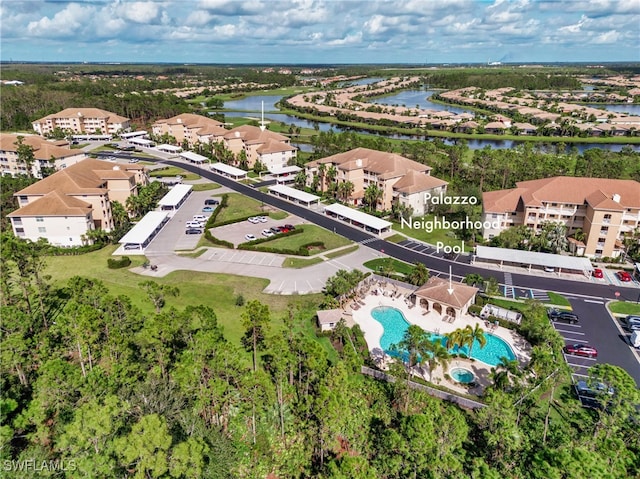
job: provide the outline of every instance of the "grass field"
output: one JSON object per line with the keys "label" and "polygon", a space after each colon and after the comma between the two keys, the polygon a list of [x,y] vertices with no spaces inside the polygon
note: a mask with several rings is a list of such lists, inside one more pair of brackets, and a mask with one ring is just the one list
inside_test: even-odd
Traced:
{"label": "grass field", "polygon": [[168,168],[155,169],[149,172],[149,177],[169,177],[181,175],[185,180],[196,180],[202,178],[198,175],[193,173],[189,173],[182,169],[177,167],[166,167]]}
{"label": "grass field", "polygon": [[262,244],[271,248],[281,248],[284,250],[296,250],[301,246],[310,242],[319,241],[323,242],[326,250],[330,250],[351,244],[351,242],[345,238],[315,225],[305,224],[295,228],[302,229],[305,233],[273,239]]}
{"label": "grass field", "polygon": [[547,293],[550,299],[549,303],[555,305],[568,307],[572,307],[569,301],[563,296],[559,294],[551,292]]}
{"label": "grass field", "polygon": [[262,208],[262,204],[258,201],[238,193],[229,193],[227,206],[218,214],[215,224],[218,224],[223,222],[241,218],[245,218],[248,216],[265,214]]}
{"label": "grass field", "polygon": [[413,268],[413,266],[407,263],[391,258],[379,258],[364,263],[364,266],[370,269],[375,272],[377,272],[385,268],[389,268],[397,273],[405,275],[409,274]]}
{"label": "grass field", "polygon": [[349,254],[358,250],[360,246],[356,244],[356,245],[336,251],[325,254],[324,256],[330,259],[331,259]]}
{"label": "grass field", "polygon": [[215,183],[200,183],[192,185],[192,190],[195,191],[203,191],[214,190],[220,188],[220,185]]}
{"label": "grass field", "polygon": [[[268,280],[256,278],[222,274],[204,273],[189,271],[176,271],[162,278],[151,278],[133,273],[126,268],[113,270],[107,269],[107,260],[117,246],[108,246],[99,251],[84,255],[51,257],[47,259],[47,267],[45,273],[51,275],[51,282],[57,287],[62,287],[74,274],[101,280],[112,295],[125,295],[131,298],[131,302],[147,314],[153,313],[154,309],[144,292],[137,287],[140,282],[151,279],[161,284],[169,284],[179,288],[180,292],[179,296],[166,298],[165,310],[171,307],[182,309],[189,305],[208,305],[216,312],[219,322],[224,328],[225,337],[237,345],[243,333],[240,316],[244,309],[235,305],[236,297],[241,293],[247,301],[256,299],[269,306],[272,313],[272,330],[281,330],[283,326],[282,320],[289,304],[309,311],[309,320],[322,298],[321,294],[294,296],[270,295],[261,292],[268,284]],[[147,260],[143,257],[131,256],[132,266],[139,266]],[[299,325],[313,335],[313,325],[309,322]]]}
{"label": "grass field", "polygon": [[627,302],[617,301],[609,304],[608,307],[611,312],[621,314],[627,314],[640,315],[640,303],[633,303]]}
{"label": "grass field", "polygon": [[323,262],[323,259],[319,257],[312,258],[292,257],[287,257],[283,263],[283,267],[288,268],[298,269],[318,264]]}

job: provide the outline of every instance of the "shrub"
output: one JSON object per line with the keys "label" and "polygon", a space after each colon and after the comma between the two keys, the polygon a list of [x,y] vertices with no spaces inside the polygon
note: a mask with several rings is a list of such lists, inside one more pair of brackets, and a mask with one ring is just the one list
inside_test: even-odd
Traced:
{"label": "shrub", "polygon": [[207,228],[204,235],[207,240],[213,244],[225,247],[232,249],[234,249],[234,244],[224,240],[219,239],[213,236],[209,230]]}
{"label": "shrub", "polygon": [[243,295],[241,294],[240,294],[236,297],[235,304],[235,305],[240,307],[244,306],[245,302],[245,299]]}
{"label": "shrub", "polygon": [[475,315],[479,315],[482,310],[482,307],[478,305],[471,305],[470,307],[469,305],[468,312],[471,314]]}
{"label": "shrub", "polygon": [[125,256],[123,256],[123,257],[119,259],[109,258],[107,260],[109,270],[110,269],[117,269],[127,267],[131,265],[131,261],[129,257]]}

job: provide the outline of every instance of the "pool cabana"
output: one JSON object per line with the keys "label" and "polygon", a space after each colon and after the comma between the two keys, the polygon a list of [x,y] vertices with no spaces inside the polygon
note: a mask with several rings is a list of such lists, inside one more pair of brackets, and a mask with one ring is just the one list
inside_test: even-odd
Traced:
{"label": "pool cabana", "polygon": [[449,281],[436,277],[431,277],[424,285],[416,290],[413,294],[414,303],[422,308],[425,314],[432,311],[440,315],[444,321],[452,322],[456,319],[464,315],[468,312],[468,308],[474,303],[478,288],[455,282],[451,282],[451,289]]}

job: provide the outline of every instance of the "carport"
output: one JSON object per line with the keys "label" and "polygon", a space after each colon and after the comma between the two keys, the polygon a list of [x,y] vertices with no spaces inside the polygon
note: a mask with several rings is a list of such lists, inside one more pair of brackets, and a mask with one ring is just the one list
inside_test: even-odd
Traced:
{"label": "carport", "polygon": [[156,146],[156,149],[163,152],[176,154],[181,153],[182,149],[181,147],[168,144],[161,144]]}
{"label": "carport", "polygon": [[118,242],[123,245],[125,250],[135,250],[142,251],[162,228],[169,218],[168,213],[164,211],[151,211],[144,216],[127,234],[121,238]]}
{"label": "carport", "polygon": [[192,191],[192,185],[179,184],[172,187],[171,189],[158,203],[161,209],[165,211],[174,211],[178,209],[186,200]]}
{"label": "carport", "polygon": [[270,193],[280,197],[282,197],[294,203],[298,203],[310,208],[313,203],[319,204],[320,197],[294,188],[279,184],[276,185],[273,185],[268,188]]}
{"label": "carport", "polygon": [[391,230],[392,223],[382,219],[345,206],[337,203],[324,207],[324,214],[334,217],[336,217],[341,220],[346,220],[351,224],[365,229],[370,232],[380,234]]}
{"label": "carport", "polygon": [[302,169],[295,165],[291,165],[283,167],[270,169],[269,172],[271,176],[275,177],[277,183],[287,183],[294,182],[296,174]]}
{"label": "carport", "polygon": [[206,157],[189,151],[186,151],[179,154],[180,157],[192,163],[200,165],[210,160]]}
{"label": "carport", "polygon": [[247,172],[241,169],[225,164],[221,162],[218,162],[211,165],[210,169],[224,176],[226,176],[236,180],[246,179],[247,175]]}
{"label": "carport", "polygon": [[560,272],[576,274],[582,274],[588,277],[592,275],[593,267],[589,259],[582,257],[567,256],[548,253],[544,253],[510,249],[481,246],[476,246],[476,251],[473,257],[473,262],[484,262],[497,264],[501,267],[505,265],[526,267],[530,272],[532,268],[540,270],[547,268],[554,268],[555,272]]}

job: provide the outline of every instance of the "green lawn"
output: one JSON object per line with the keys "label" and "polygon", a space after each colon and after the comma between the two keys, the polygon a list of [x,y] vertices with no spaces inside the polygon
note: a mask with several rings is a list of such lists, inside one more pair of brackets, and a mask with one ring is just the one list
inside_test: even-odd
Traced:
{"label": "green lawn", "polygon": [[227,206],[219,213],[216,219],[216,224],[235,219],[245,218],[248,216],[264,214],[261,206],[261,202],[238,193],[229,193]]}
{"label": "green lawn", "polygon": [[409,274],[412,270],[413,266],[407,263],[391,258],[380,258],[365,262],[364,266],[370,269],[375,272],[377,272],[384,268],[389,268],[397,273],[405,275]]}
{"label": "green lawn", "polygon": [[550,299],[549,303],[555,305],[569,307],[570,309],[571,305],[570,302],[563,296],[559,294],[551,292],[547,293]]}
{"label": "green lawn", "polygon": [[169,167],[163,168],[155,169],[149,172],[149,177],[169,177],[181,175],[185,180],[196,180],[202,178],[198,175],[193,173],[189,173],[182,169],[177,167]]}
{"label": "green lawn", "polygon": [[608,307],[612,313],[625,314],[629,315],[630,314],[636,315],[640,314],[640,304],[638,303],[625,302],[621,301],[617,301],[609,304]]}
{"label": "green lawn", "polygon": [[349,240],[341,236],[315,225],[306,224],[295,227],[298,229],[302,229],[304,233],[274,239],[262,244],[271,248],[281,248],[284,250],[296,250],[302,245],[317,241],[323,242],[327,251],[351,244]]}
{"label": "green lawn", "polygon": [[306,267],[321,263],[323,259],[319,257],[311,258],[291,257],[287,257],[283,263],[283,267],[288,268],[292,268],[297,269]]}
{"label": "green lawn", "polygon": [[[393,229],[397,232],[418,240],[434,245],[438,242],[442,242],[444,245],[461,247],[461,241],[455,235],[453,231],[446,229],[435,229],[431,232],[427,232],[424,227],[420,228],[420,227],[413,228],[393,220]],[[433,220],[433,215],[424,215],[424,221],[426,224]],[[472,245],[465,245],[465,252],[469,252],[473,249]],[[420,225],[422,225],[423,218],[413,218],[411,225],[414,225],[413,221],[420,221]]]}
{"label": "green lawn", "polygon": [[[265,279],[222,274],[204,273],[189,271],[176,271],[162,278],[151,278],[132,273],[126,268],[113,270],[107,269],[107,260],[117,246],[108,246],[99,251],[84,255],[51,257],[47,259],[47,266],[45,273],[51,275],[51,282],[58,287],[64,286],[71,276],[79,274],[85,277],[100,279],[113,295],[126,295],[131,298],[132,303],[149,315],[155,310],[137,284],[150,278],[161,284],[169,284],[177,287],[180,291],[179,297],[167,297],[165,309],[172,307],[182,309],[189,305],[209,305],[215,312],[227,338],[238,346],[243,332],[240,318],[243,308],[235,306],[235,299],[241,293],[247,301],[256,299],[268,305],[272,313],[272,326],[276,331],[283,328],[281,320],[289,304],[313,311],[322,298],[322,294],[293,296],[272,295],[261,293],[268,283]],[[132,267],[141,265],[147,259],[139,256],[131,256]],[[313,331],[312,323],[297,325],[311,335]],[[314,313],[310,312],[308,318]]]}
{"label": "green lawn", "polygon": [[272,219],[277,220],[282,220],[288,217],[290,215],[289,214],[283,211],[276,211],[272,212],[269,212],[268,216]]}
{"label": "green lawn", "polygon": [[396,233],[396,234],[393,235],[386,238],[384,239],[392,243],[399,243],[406,240],[407,239],[405,236]]}
{"label": "green lawn", "polygon": [[324,256],[330,259],[331,259],[345,255],[349,254],[358,250],[360,246],[356,244],[356,245],[336,251],[325,254]]}
{"label": "green lawn", "polygon": [[221,187],[219,184],[213,183],[200,183],[192,185],[192,190],[195,191],[207,191],[217,189]]}

